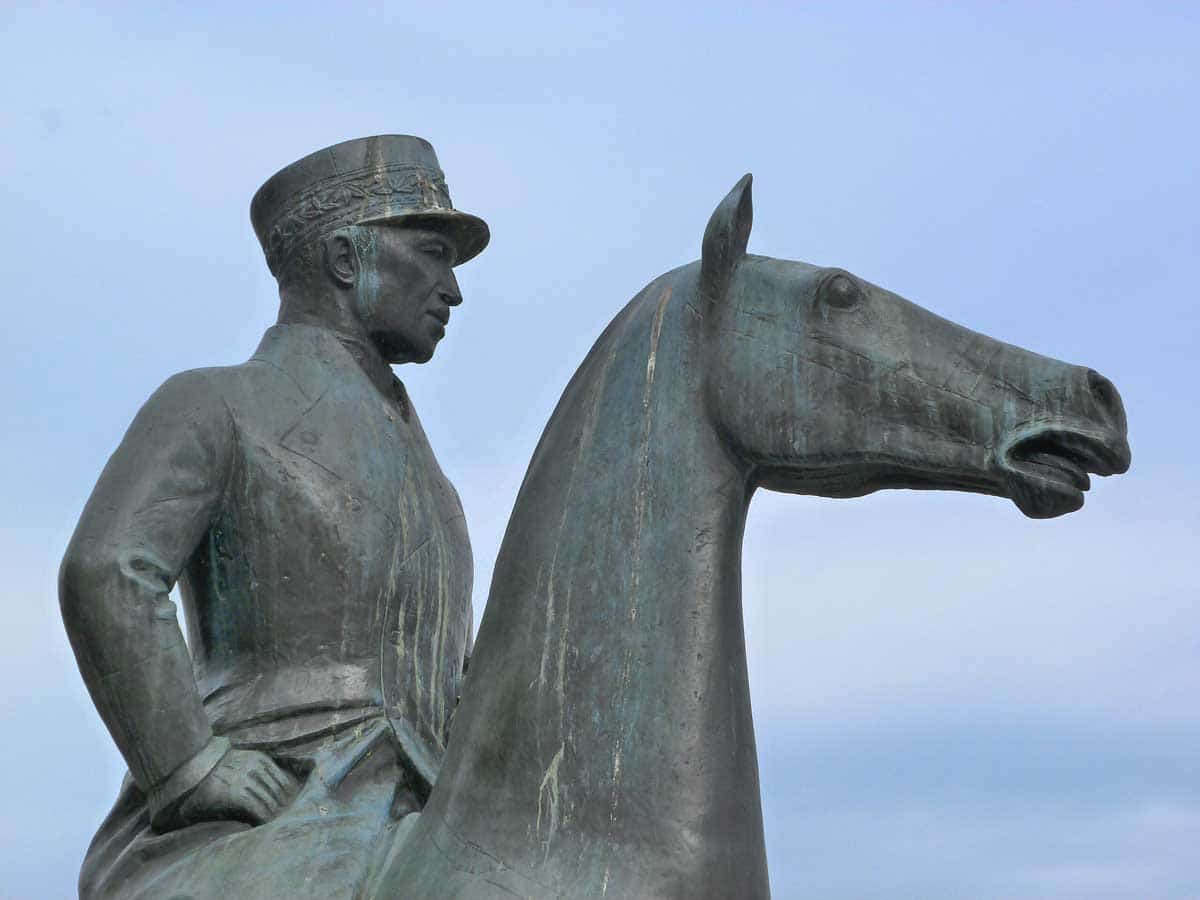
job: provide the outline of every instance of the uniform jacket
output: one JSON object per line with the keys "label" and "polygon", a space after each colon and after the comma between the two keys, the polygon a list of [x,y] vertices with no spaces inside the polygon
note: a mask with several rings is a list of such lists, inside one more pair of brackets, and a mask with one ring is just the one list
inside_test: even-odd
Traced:
{"label": "uniform jacket", "polygon": [[[303,324],[270,328],[253,358],[240,366],[189,371],[169,379],[143,407],[98,481],[65,557],[59,585],[64,618],[86,684],[139,786],[150,795],[152,810],[172,802],[212,769],[227,744],[276,748],[383,712],[392,724],[402,756],[427,787],[436,775],[461,680],[470,635],[472,562],[461,504],[439,467],[399,381],[385,368],[390,385],[373,380],[334,332]],[[182,637],[168,592],[179,582],[191,654]]]}

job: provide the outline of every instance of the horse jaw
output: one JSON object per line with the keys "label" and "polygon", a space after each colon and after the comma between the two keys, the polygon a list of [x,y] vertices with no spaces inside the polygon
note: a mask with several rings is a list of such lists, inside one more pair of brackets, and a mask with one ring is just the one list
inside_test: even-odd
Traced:
{"label": "horse jaw", "polygon": [[1084,494],[1091,486],[1090,473],[1103,477],[1124,473],[1130,467],[1131,451],[1123,432],[1118,436],[1095,429],[1042,426],[1018,431],[998,450],[997,457],[999,466],[1003,472],[1008,495],[1025,515],[1032,518],[1052,518],[1076,511],[1084,505]]}

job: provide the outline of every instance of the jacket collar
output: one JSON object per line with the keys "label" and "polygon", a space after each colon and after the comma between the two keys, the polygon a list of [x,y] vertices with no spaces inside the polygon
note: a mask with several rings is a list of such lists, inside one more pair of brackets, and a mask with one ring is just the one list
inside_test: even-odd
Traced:
{"label": "jacket collar", "polygon": [[393,398],[381,394],[355,358],[331,330],[309,325],[279,325],[268,329],[251,361],[270,366],[285,375],[304,398],[278,419],[276,436],[279,446],[341,480],[350,495],[369,503],[395,525],[395,512],[407,462],[408,440],[403,434]]}
{"label": "jacket collar", "polygon": [[252,358],[281,368],[297,385],[306,398],[313,401],[322,394],[332,371],[362,373],[387,400],[396,400],[398,393],[403,396],[403,388],[396,389],[399,382],[389,366],[369,342],[323,327],[301,324],[277,324],[266,331]]}

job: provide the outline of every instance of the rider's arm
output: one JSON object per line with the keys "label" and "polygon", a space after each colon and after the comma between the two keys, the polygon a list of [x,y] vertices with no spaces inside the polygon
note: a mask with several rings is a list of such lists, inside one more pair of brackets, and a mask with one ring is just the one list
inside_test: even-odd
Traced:
{"label": "rider's arm", "polygon": [[187,372],[169,379],[144,405],[103,472],[87,504],[62,563],[59,588],[63,617],[82,675],[97,708],[156,817],[200,782],[221,759],[229,744],[214,736],[195,685],[191,662],[168,592],[207,531],[221,499],[232,459],[234,436],[230,413],[205,372]]}

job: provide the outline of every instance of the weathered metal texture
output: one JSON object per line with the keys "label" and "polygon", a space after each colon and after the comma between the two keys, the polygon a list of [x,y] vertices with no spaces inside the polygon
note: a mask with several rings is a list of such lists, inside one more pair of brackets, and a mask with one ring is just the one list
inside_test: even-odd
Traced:
{"label": "weathered metal texture", "polygon": [[[498,558],[482,627],[446,745],[445,732],[467,645],[470,554],[460,509],[387,362],[428,360],[459,297],[437,234],[383,227],[358,246],[337,231],[322,237],[323,269],[294,297],[285,289],[281,324],[247,365],[176,377],[144,409],[98,485],[63,565],[63,611],[87,682],[134,773],[90,850],[81,889],[86,897],[764,897],[769,894],[741,611],[740,552],[748,505],[757,487],[842,498],[895,487],[974,491],[1009,497],[1030,517],[1056,516],[1079,508],[1091,473],[1121,473],[1130,463],[1119,395],[1100,375],[977,335],[841,270],[748,255],[752,198],[747,175],[717,207],[704,234],[702,259],[653,280],[610,323],[569,384],[534,453]],[[166,593],[181,575],[199,692]]]}
{"label": "weathered metal texture", "polygon": [[[110,464],[84,513],[64,567],[64,610],[86,679],[134,775],[90,850],[82,880],[83,896],[160,897],[162,867],[174,868],[179,890],[233,883],[226,870],[247,855],[245,839],[220,852],[208,845],[223,834],[209,822],[148,828],[156,792],[175,768],[219,736],[237,747],[266,751],[297,777],[309,777],[317,740],[390,721],[394,750],[417,795],[426,797],[442,755],[471,630],[471,554],[459,499],[438,466],[415,413],[383,395],[329,330],[295,324],[273,327],[252,359],[239,366],[185,373],[172,379],[146,404]],[[252,844],[290,832],[310,865],[325,871],[308,832],[327,832],[307,807],[339,808],[320,798],[293,804],[275,829],[254,828]],[[165,593],[178,573],[189,632],[191,666]],[[364,847],[387,820],[388,793],[383,812],[350,830]],[[327,875],[319,875],[315,897],[334,896]],[[199,851],[191,867],[177,864],[183,849]],[[284,885],[280,896],[309,896]],[[291,876],[307,870],[291,859]]]}
{"label": "weathered metal texture", "polygon": [[[421,806],[436,778],[470,643],[472,561],[461,504],[439,467],[408,396],[387,363],[429,360],[461,298],[451,267],[486,243],[486,225],[451,208],[444,187],[413,193],[391,176],[402,169],[426,187],[441,180],[432,148],[416,137],[384,136],[340,144],[295,163],[271,179],[255,204],[256,222],[275,235],[272,223],[297,213],[308,223],[304,244],[281,257],[281,318],[246,364],[174,375],[144,406],[99,479],[65,555],[59,583],[63,617],[85,681],[132,774],[88,851],[79,885],[82,897],[245,896],[332,897],[358,894],[374,847],[385,847],[399,817]],[[179,583],[190,639],[185,646],[168,594]],[[383,180],[358,203],[364,167]]]}
{"label": "weathered metal texture", "polygon": [[1123,410],[1114,388],[1098,375],[973,333],[841,270],[744,254],[752,217],[749,175],[719,205],[705,233],[702,261],[665,274],[641,291],[604,332],[567,388],[535,452],[507,529],[445,765],[391,880],[389,895],[492,897],[506,890],[521,896],[730,898],[769,895],[740,602],[740,546],[749,500],[756,487],[843,498],[895,487],[975,491],[1009,497],[1029,516],[1054,516],[1079,508],[1087,475],[1123,472],[1130,463]]}
{"label": "weathered metal texture", "polygon": [[349,224],[381,223],[430,225],[453,233],[458,249],[458,264],[470,260],[485,248],[491,235],[484,220],[453,208],[445,180],[433,147],[424,139],[408,135],[379,135],[342,142],[311,154],[282,169],[260,187],[251,202],[251,218],[271,272],[276,275],[294,253],[315,238]]}

